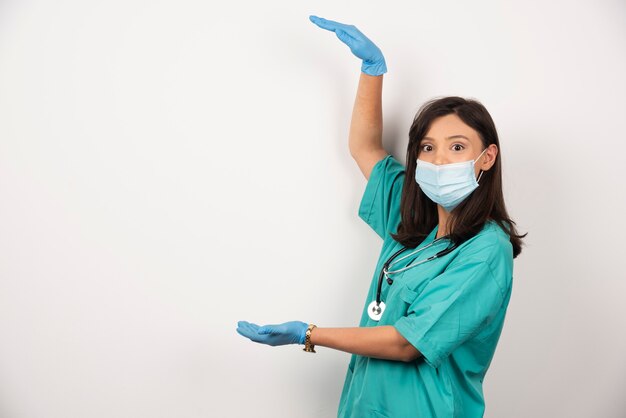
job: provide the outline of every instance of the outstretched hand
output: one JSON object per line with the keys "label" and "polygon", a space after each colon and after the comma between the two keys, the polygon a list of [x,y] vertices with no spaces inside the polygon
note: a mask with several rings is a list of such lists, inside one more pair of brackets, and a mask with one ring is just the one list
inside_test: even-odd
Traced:
{"label": "outstretched hand", "polygon": [[260,326],[256,324],[245,321],[239,321],[237,331],[241,335],[255,342],[276,346],[290,344],[305,344],[305,334],[309,324],[299,321],[292,321],[280,324]]}
{"label": "outstretched hand", "polygon": [[377,76],[384,74],[387,70],[385,60],[380,49],[358,29],[353,25],[349,25],[311,15],[309,19],[314,23],[321,28],[334,32],[339,39],[348,46],[354,55],[363,60],[361,71],[369,75]]}

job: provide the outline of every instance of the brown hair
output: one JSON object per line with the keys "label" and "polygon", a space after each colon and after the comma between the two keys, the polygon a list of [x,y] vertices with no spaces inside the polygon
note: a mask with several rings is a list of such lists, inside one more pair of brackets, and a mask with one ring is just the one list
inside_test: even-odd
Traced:
{"label": "brown hair", "polygon": [[499,151],[494,164],[489,170],[483,172],[480,178],[480,186],[450,212],[447,227],[450,232],[448,236],[454,243],[460,244],[478,234],[488,220],[493,220],[509,235],[513,250],[513,258],[521,254],[522,240],[527,234],[518,235],[514,222],[507,213],[504,201],[502,185],[501,150],[495,124],[485,107],[478,101],[455,96],[431,99],[421,106],[409,130],[409,140],[406,158],[406,171],[401,200],[401,221],[395,234],[391,234],[392,238],[407,247],[414,248],[425,239],[438,223],[437,204],[430,200],[419,187],[411,173],[415,173],[416,161],[420,151],[419,143],[426,134],[431,124],[436,118],[454,113],[466,124],[477,131],[483,146],[483,150],[491,144],[495,144]]}

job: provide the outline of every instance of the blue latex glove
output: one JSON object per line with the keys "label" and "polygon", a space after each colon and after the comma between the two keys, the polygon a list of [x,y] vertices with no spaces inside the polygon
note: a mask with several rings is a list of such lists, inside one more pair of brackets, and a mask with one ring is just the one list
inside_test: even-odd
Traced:
{"label": "blue latex glove", "polygon": [[369,75],[376,76],[381,75],[387,72],[385,60],[379,48],[369,39],[353,25],[349,25],[311,15],[309,19],[319,27],[334,32],[339,39],[349,47],[354,55],[363,60],[362,64],[361,71]]}
{"label": "blue latex glove", "polygon": [[253,341],[274,346],[290,344],[305,344],[305,334],[309,324],[299,321],[292,321],[281,324],[260,326],[246,321],[239,321],[237,331],[241,335],[248,338]]}

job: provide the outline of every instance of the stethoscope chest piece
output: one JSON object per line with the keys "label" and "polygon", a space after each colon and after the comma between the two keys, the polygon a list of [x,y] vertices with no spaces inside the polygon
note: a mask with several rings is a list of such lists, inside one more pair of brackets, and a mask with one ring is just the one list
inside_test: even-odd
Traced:
{"label": "stethoscope chest piece", "polygon": [[371,319],[375,321],[379,321],[385,309],[385,303],[381,301],[378,305],[377,301],[373,301],[369,304],[368,309],[368,314]]}

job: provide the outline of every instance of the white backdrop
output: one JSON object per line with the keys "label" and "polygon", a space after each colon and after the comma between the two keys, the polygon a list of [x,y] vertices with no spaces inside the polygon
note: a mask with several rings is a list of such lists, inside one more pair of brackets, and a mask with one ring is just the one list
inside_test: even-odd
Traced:
{"label": "white backdrop", "polygon": [[309,14],[356,25],[383,50],[389,70],[384,79],[384,145],[399,161],[404,161],[409,126],[419,106],[433,97],[457,95],[479,99],[493,115],[500,136],[507,206],[520,231],[529,233],[523,253],[515,261],[514,290],[500,343],[485,381],[486,417],[626,417],[626,317],[623,239],[626,228],[624,123],[626,88],[626,5],[623,0],[426,2],[335,1],[213,2],[188,0],[0,1],[0,418],[305,417],[334,417],[350,354],[322,347],[312,356],[296,346],[271,347],[254,343],[235,333],[238,319],[262,324],[299,320],[325,327],[356,326],[382,241],[356,215],[366,181],[348,153],[347,136],[361,63],[335,36],[308,21]]}

